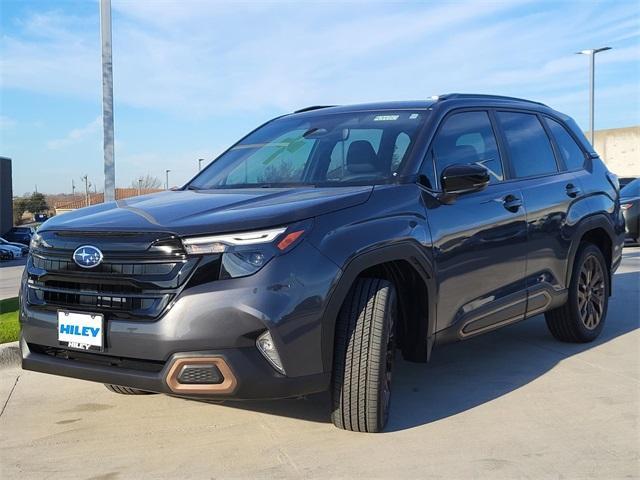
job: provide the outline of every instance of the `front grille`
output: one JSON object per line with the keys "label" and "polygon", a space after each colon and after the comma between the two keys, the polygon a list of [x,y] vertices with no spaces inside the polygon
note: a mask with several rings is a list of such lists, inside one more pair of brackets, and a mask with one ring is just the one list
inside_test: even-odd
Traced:
{"label": "front grille", "polygon": [[152,296],[148,294],[137,294],[133,297],[132,294],[112,292],[108,290],[101,290],[90,292],[83,289],[66,289],[48,286],[46,282],[36,282],[28,285],[29,291],[29,304],[36,305],[74,308],[78,307],[101,311],[106,310],[113,312],[128,312],[131,316],[148,317],[153,317],[163,310],[172,298],[173,294],[164,294]]}
{"label": "front grille", "polygon": [[143,371],[156,373],[162,371],[165,363],[161,361],[144,360],[78,351],[29,343],[28,346],[30,351],[35,353],[48,355],[49,356],[85,364]]}
{"label": "front grille", "polygon": [[[170,273],[180,264],[173,262],[168,263],[149,263],[145,264],[135,263],[103,263],[98,266],[92,271],[109,274],[118,274],[144,276],[151,275],[165,275]],[[33,254],[33,266],[50,272],[86,272],[86,270],[78,266],[75,262],[56,258],[49,258]]]}
{"label": "front grille", "polygon": [[[53,310],[63,309],[102,313],[108,317],[139,320],[152,320],[160,316],[187,281],[198,263],[197,259],[187,257],[178,240],[166,234],[143,233],[139,234],[91,233],[84,234],[73,232],[43,232],[44,247],[40,246],[32,251],[27,266],[28,278],[26,287],[28,303],[37,308]],[[102,251],[104,259],[97,267],[89,269],[79,267],[73,260],[73,253],[77,247],[88,243],[94,245]]]}

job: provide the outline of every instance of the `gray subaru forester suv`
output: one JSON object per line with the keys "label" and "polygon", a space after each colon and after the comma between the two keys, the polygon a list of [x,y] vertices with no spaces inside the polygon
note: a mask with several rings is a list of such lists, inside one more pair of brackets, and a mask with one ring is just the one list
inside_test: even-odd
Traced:
{"label": "gray subaru forester suv", "polygon": [[242,399],[292,397],[331,389],[334,425],[349,430],[371,432],[383,430],[389,410],[394,359],[398,349],[406,360],[426,362],[434,345],[465,339],[544,313],[551,334],[562,342],[589,342],[597,338],[604,326],[613,273],[620,263],[624,232],[617,181],[570,118],[540,103],[498,96],[450,94],[423,101],[308,108],[268,121],[227,150],[180,189],[87,207],[45,221],[33,239],[20,293],[22,368],[105,383],[113,391],[124,395],[156,392],[195,398]]}

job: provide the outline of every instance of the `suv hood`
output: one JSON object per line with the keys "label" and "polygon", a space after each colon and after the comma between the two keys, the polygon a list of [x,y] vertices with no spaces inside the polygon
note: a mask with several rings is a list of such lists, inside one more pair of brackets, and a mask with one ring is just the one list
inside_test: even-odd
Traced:
{"label": "suv hood", "polygon": [[186,190],[169,191],[101,204],[58,215],[45,222],[38,230],[115,231],[145,231],[170,232],[182,236],[252,230],[287,224],[364,203],[373,191],[373,186],[351,186],[330,188],[277,188],[192,191]]}

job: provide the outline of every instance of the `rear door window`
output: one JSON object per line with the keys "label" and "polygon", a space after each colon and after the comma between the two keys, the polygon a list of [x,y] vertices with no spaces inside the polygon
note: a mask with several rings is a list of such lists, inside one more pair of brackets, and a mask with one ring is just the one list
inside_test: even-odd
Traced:
{"label": "rear door window", "polygon": [[513,174],[517,179],[554,173],[558,171],[557,165],[550,141],[541,123],[535,114],[501,111],[496,114],[502,128],[507,145]]}

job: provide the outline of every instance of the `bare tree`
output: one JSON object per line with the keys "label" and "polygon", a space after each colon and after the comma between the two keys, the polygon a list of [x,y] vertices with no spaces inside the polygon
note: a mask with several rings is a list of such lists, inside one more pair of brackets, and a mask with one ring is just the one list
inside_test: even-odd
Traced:
{"label": "bare tree", "polygon": [[295,167],[291,162],[286,159],[284,159],[276,164],[268,165],[264,170],[257,180],[258,183],[283,183],[299,181],[303,170]]}
{"label": "bare tree", "polygon": [[147,173],[146,175],[140,177],[133,180],[131,184],[131,188],[134,188],[144,190],[153,189],[157,189],[161,188],[162,184],[161,180],[157,177],[151,175]]}

